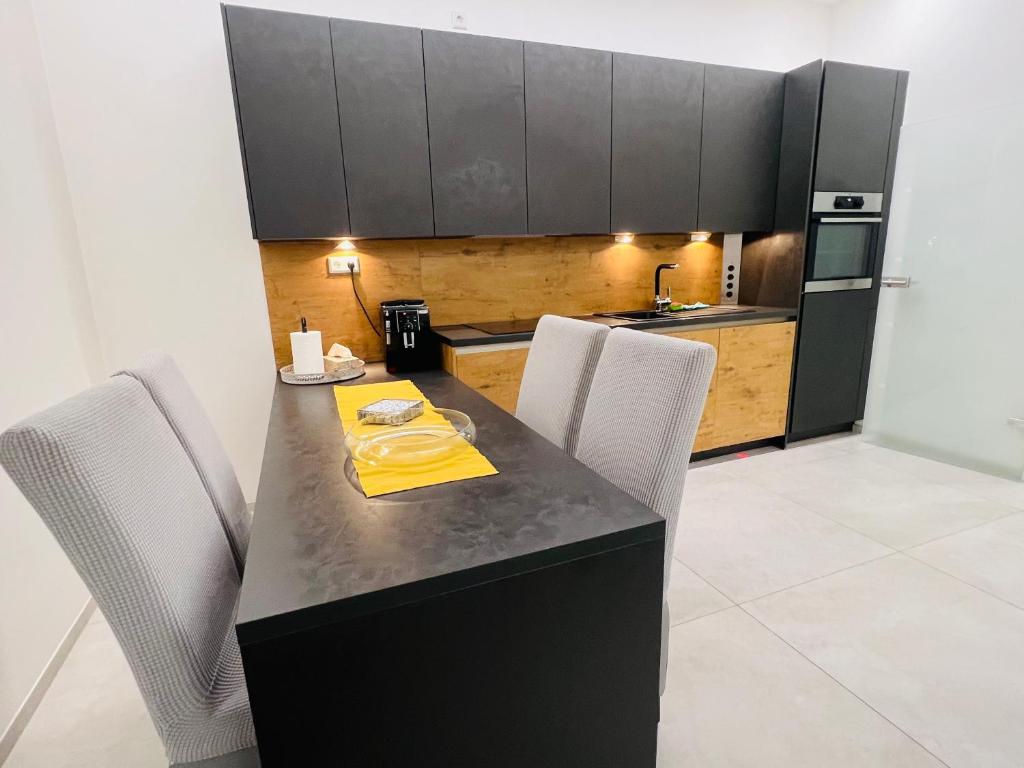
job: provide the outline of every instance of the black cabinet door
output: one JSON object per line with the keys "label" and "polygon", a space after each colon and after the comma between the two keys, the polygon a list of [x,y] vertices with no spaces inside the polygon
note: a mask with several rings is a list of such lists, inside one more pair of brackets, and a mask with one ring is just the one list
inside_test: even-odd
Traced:
{"label": "black cabinet door", "polygon": [[615,53],[614,58],[612,126],[611,228],[613,232],[682,232],[697,230],[704,72],[704,64],[627,54]]}
{"label": "black cabinet door", "polygon": [[883,192],[884,186],[898,76],[898,71],[826,61],[825,69],[814,189],[822,191]]}
{"label": "black cabinet door", "polygon": [[425,30],[423,37],[435,227],[437,236],[523,234],[527,232],[523,42]]}
{"label": "black cabinet door", "polygon": [[802,306],[791,417],[791,433],[802,435],[852,423],[860,417],[860,399],[863,369],[866,363],[865,350],[875,313],[872,290],[805,294]]}
{"label": "black cabinet door", "polygon": [[225,5],[224,14],[254,235],[259,239],[293,239],[343,236],[350,233],[329,19],[320,17]]}
{"label": "black cabinet door", "polygon": [[524,44],[528,210],[528,229],[530,234],[580,234],[609,232],[612,55],[608,52],[528,42]]}
{"label": "black cabinet door", "polygon": [[434,235],[421,30],[417,29],[349,20],[331,19],[331,26],[351,229],[355,237],[429,237]]}
{"label": "black cabinet door", "polygon": [[784,74],[708,64],[705,69],[705,78],[698,223],[699,230],[724,232],[765,231],[772,229],[775,203],[784,92]]}

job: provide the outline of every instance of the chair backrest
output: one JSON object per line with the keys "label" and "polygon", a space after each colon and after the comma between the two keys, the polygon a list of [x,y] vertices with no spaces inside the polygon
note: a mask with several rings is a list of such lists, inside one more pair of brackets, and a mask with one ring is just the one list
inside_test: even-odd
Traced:
{"label": "chair backrest", "polygon": [[214,428],[193,391],[172,358],[167,353],[149,352],[142,357],[137,365],[119,372],[136,379],[145,387],[173,430],[196,469],[220,519],[232,550],[239,573],[243,572],[250,534],[252,517],[248,509],[235,472]]}
{"label": "chair backrest", "polygon": [[609,335],[599,361],[582,420],[576,458],[666,519],[665,582],[667,586],[677,519],[682,498],[685,477],[696,433],[701,419],[716,358],[716,351],[711,345],[626,329],[614,329]]}
{"label": "chair backrest", "polygon": [[234,560],[208,495],[182,445],[144,387],[131,377],[115,377],[0,433],[0,462],[54,535],[88,587],[120,642],[165,745],[171,742],[223,676],[224,650],[234,641],[233,618],[240,583]]}
{"label": "chair backrest", "polygon": [[531,344],[521,384],[516,412],[517,418],[558,446],[570,453],[574,450],[587,397],[602,348],[609,332],[608,327],[600,324],[545,314],[539,322]]}

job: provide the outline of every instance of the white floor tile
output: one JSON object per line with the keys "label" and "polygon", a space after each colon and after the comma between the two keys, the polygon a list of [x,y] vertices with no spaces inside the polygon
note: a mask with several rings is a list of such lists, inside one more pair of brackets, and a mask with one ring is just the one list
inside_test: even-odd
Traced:
{"label": "white floor tile", "polygon": [[921,744],[951,766],[1021,766],[1024,762],[1024,696],[1020,695],[1019,672],[1024,666],[1024,612],[903,555],[895,555],[762,599],[745,606],[766,625]]}
{"label": "white floor tile", "polygon": [[894,548],[903,549],[1012,514],[1016,509],[978,494],[938,483],[886,465],[875,458],[880,448],[826,458],[809,464],[765,468],[756,466],[747,471],[746,478],[796,503]]}
{"label": "white floor tile", "polygon": [[4,764],[4,768],[111,768],[123,766],[134,768],[166,768],[167,764],[163,748],[127,663],[108,625],[98,610],[86,626],[33,717]]}
{"label": "white floor tile", "polygon": [[1018,513],[1006,518],[908,550],[908,554],[981,589],[985,590],[1024,609],[1024,513]]}
{"label": "white floor tile", "polygon": [[858,766],[941,766],[936,759],[740,609],[732,608],[671,629],[667,689],[662,701],[662,720],[659,732],[659,767],[664,768],[723,768],[729,766],[808,768]]}
{"label": "white floor tile", "polygon": [[686,565],[735,602],[745,601],[891,553],[890,549],[745,480],[729,479],[686,489],[676,533],[675,554]]}
{"label": "white floor tile", "polygon": [[672,560],[667,600],[669,605],[670,621],[672,626],[718,611],[733,605],[731,601],[677,559]]}

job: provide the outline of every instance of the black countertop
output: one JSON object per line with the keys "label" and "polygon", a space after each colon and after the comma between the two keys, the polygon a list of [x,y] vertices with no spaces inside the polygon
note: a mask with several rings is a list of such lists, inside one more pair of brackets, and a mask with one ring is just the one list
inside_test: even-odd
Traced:
{"label": "black countertop", "polygon": [[[344,438],[331,385],[293,386],[277,381],[236,623],[242,644],[267,639],[636,543],[664,539],[664,523],[661,518],[462,383],[442,371],[408,375],[434,404],[462,410],[472,417],[478,428],[477,446],[501,473],[495,476],[462,481],[367,499],[347,477]],[[379,364],[371,364],[354,385],[392,379]]]}
{"label": "black countertop", "polygon": [[[591,315],[577,316],[578,319],[599,323],[612,327],[626,327],[638,330],[680,330],[708,325],[725,326],[772,320],[795,320],[797,315],[796,308],[788,308],[744,305],[742,308],[750,311],[703,315],[697,309],[691,314],[653,320],[635,321]],[[432,329],[444,344],[457,347],[529,341],[533,336],[532,330],[510,333],[491,334],[471,325],[463,324],[436,327]]]}

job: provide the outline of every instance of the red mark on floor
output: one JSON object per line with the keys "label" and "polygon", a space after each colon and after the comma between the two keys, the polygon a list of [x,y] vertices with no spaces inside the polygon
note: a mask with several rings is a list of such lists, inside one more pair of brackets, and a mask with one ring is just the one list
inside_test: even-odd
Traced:
{"label": "red mark on floor", "polygon": [[749,454],[745,452],[738,452],[734,455],[739,458],[749,458]]}

